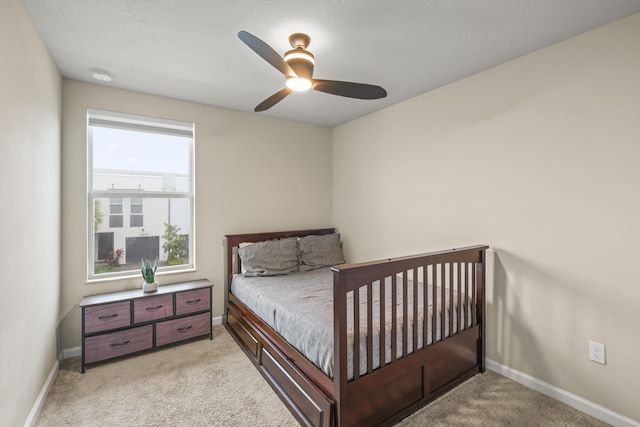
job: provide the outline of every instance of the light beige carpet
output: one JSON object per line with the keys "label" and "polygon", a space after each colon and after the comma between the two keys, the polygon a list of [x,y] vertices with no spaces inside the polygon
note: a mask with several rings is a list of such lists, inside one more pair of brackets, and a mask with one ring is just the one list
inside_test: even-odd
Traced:
{"label": "light beige carpet", "polygon": [[[35,426],[297,426],[296,421],[223,327],[219,325],[214,327],[214,339],[198,341],[89,368],[81,375],[79,358],[67,359],[61,368]],[[476,376],[397,425],[406,427],[429,426],[605,426],[600,421],[492,372]]]}

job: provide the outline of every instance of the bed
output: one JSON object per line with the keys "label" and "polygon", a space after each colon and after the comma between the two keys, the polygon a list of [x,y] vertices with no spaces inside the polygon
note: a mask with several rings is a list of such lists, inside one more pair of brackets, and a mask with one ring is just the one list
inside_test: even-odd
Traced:
{"label": "bed", "polygon": [[[485,246],[481,245],[356,264],[341,264],[334,250],[340,235],[332,228],[309,230],[226,235],[226,264],[228,279],[225,326],[246,354],[301,424],[315,426],[359,426],[392,425],[472,376],[484,371],[485,348],[484,309]],[[273,270],[256,268],[248,254],[260,254],[266,247],[277,259],[281,247],[288,255],[293,248],[298,251],[294,262],[289,255],[278,259],[278,267]],[[327,241],[334,248],[327,252]]]}

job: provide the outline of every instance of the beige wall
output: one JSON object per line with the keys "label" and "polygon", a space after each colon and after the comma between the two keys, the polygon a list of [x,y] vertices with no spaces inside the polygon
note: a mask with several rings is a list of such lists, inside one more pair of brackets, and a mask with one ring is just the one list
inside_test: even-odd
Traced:
{"label": "beige wall", "polygon": [[56,329],[58,325],[58,307],[60,291],[60,142],[61,78],[49,54],[19,0],[5,0],[0,3],[0,105],[0,198],[2,205],[0,216],[0,372],[0,426],[18,426],[25,422],[42,387],[56,362]]}
{"label": "beige wall", "polygon": [[157,276],[161,284],[207,277],[214,284],[213,297],[214,316],[223,316],[224,280],[224,235],[234,233],[331,226],[331,129],[268,118],[260,115],[244,113],[69,80],[63,80],[63,113],[62,184],[63,188],[62,231],[62,278],[63,283],[62,306],[62,348],[72,348],[80,345],[81,325],[79,302],[84,295],[141,287],[141,278],[86,284],[87,223],[86,214],[86,109],[92,108],[186,121],[195,123],[196,143],[196,273]]}
{"label": "beige wall", "polygon": [[[640,166],[640,13],[633,16],[333,129],[333,222],[344,233],[346,254],[352,262],[478,243],[491,245],[496,254],[488,290],[488,358],[630,417],[640,421],[638,356],[640,352],[639,282],[637,268],[640,257]],[[606,344],[607,366],[598,365],[588,360],[588,339]]]}

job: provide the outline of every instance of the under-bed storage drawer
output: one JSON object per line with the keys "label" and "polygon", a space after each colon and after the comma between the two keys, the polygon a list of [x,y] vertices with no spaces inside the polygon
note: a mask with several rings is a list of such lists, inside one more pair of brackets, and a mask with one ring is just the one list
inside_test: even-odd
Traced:
{"label": "under-bed storage drawer", "polygon": [[90,337],[85,338],[85,363],[90,363],[109,359],[152,348],[153,346],[153,328],[151,324],[117,332]]}
{"label": "under-bed storage drawer", "polygon": [[211,314],[207,312],[202,314],[186,317],[168,321],[158,322],[156,325],[156,345],[160,346],[187,339],[210,334],[211,332]]}
{"label": "under-bed storage drawer", "polygon": [[87,307],[84,311],[84,333],[86,334],[128,326],[131,324],[131,305],[129,301],[120,302]]}
{"label": "under-bed storage drawer", "polygon": [[477,366],[477,341],[479,337],[479,327],[475,326],[443,341],[435,344],[441,357],[433,359],[425,368],[425,386],[429,392],[436,390],[448,383],[452,379],[460,376]]}
{"label": "under-bed storage drawer", "polygon": [[210,287],[196,290],[180,292],[176,293],[176,315],[191,313],[209,309],[211,304],[210,301]]}
{"label": "under-bed storage drawer", "polygon": [[251,328],[245,322],[242,318],[241,314],[233,308],[229,307],[227,321],[239,337],[245,344],[248,349],[256,359],[258,355],[258,342],[251,332]]}
{"label": "under-bed storage drawer", "polygon": [[271,385],[276,388],[302,420],[302,424],[316,426],[331,426],[331,410],[332,402],[320,391],[313,385],[293,366],[278,352],[263,346],[261,349],[260,368],[270,380]]}

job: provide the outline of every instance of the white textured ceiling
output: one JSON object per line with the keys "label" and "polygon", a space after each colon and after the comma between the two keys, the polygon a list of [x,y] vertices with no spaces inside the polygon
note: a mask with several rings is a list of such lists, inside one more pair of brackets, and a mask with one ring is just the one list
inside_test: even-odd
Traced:
{"label": "white textured ceiling", "polygon": [[[308,49],[316,57],[315,78],[341,80],[381,85],[389,94],[381,100],[356,100],[313,91],[292,94],[268,111],[258,114],[326,126],[334,126],[436,88],[623,17],[640,11],[640,0],[329,0],[35,0],[22,0],[64,77],[248,112],[265,99],[284,87],[284,77],[237,38],[238,30],[248,31],[272,46],[281,55],[290,48],[286,37],[293,32],[305,32],[312,37]],[[100,83],[90,77],[91,68],[103,68],[114,76],[110,83]]]}

